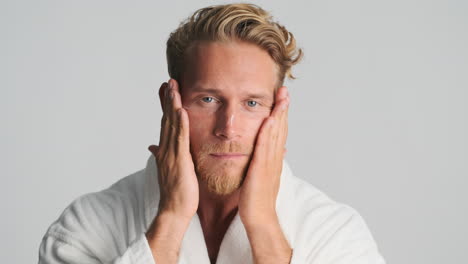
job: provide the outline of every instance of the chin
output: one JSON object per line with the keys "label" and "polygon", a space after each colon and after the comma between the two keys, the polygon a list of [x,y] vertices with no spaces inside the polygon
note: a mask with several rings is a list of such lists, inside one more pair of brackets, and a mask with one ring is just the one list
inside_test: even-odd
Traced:
{"label": "chin", "polygon": [[236,191],[241,187],[246,175],[246,166],[242,166],[231,164],[222,164],[218,163],[218,164],[211,166],[197,166],[197,176],[201,182],[205,185],[210,193],[221,196],[225,196],[231,194]]}

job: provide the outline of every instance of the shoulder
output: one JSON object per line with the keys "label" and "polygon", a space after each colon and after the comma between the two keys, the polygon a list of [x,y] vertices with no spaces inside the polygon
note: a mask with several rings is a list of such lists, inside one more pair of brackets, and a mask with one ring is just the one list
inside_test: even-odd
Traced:
{"label": "shoulder", "polygon": [[313,214],[317,217],[320,216],[326,217],[342,215],[342,217],[348,218],[357,213],[355,209],[348,205],[337,201],[333,199],[328,195],[304,179],[294,176],[293,175],[290,179],[293,191],[290,198],[294,201],[297,217],[304,217]]}
{"label": "shoulder", "polygon": [[311,183],[302,178],[296,176],[291,170],[288,164],[285,163],[283,169],[285,174],[282,178],[280,193],[281,197],[282,208],[290,214],[294,215],[296,219],[312,218],[319,221],[325,218],[336,217],[348,218],[357,213],[353,208],[345,204],[336,201],[321,190],[316,187]]}
{"label": "shoulder", "polygon": [[354,226],[357,228],[361,228],[367,230],[367,228],[362,217],[357,210],[347,204],[336,201],[321,190],[320,190],[307,181],[292,175],[290,179],[292,188],[295,191],[290,193],[291,198],[294,202],[294,214],[297,221],[303,225],[315,226],[315,227],[325,231],[335,231],[347,225],[360,222],[361,226]]}
{"label": "shoulder", "polygon": [[133,240],[136,235],[135,232],[141,225],[144,214],[143,190],[144,182],[144,172],[141,170],[122,179],[115,183],[107,189],[101,191],[83,195],[74,200],[62,213],[59,217],[48,229],[42,241],[53,239],[57,246],[67,245],[75,248],[90,255],[97,256],[104,254],[110,255],[118,253],[119,249],[125,247],[125,242]]}
{"label": "shoulder", "polygon": [[[349,252],[349,257],[356,258],[365,256],[371,259],[381,259],[378,252],[374,239],[366,223],[363,218],[356,209],[346,204],[334,200],[326,194],[305,180],[297,177],[291,174],[288,178],[289,191],[288,196],[289,200],[293,205],[290,210],[290,220],[293,224],[294,228],[291,233],[291,238],[293,246],[297,249],[297,252],[315,258],[325,260],[334,259],[338,254]],[[380,261],[372,263],[382,263]]]}

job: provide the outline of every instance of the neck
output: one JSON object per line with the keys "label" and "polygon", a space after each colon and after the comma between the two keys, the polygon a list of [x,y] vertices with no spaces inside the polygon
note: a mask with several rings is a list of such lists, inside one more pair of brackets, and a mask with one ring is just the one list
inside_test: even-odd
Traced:
{"label": "neck", "polygon": [[199,206],[197,211],[200,221],[207,247],[209,256],[211,263],[215,263],[223,239],[226,232],[237,212],[239,197],[239,189],[228,195],[222,196],[209,193],[205,185],[199,183]]}
{"label": "neck", "polygon": [[203,184],[199,184],[199,205],[197,213],[203,226],[212,227],[229,224],[236,214],[237,213],[239,197],[239,189],[230,194],[222,196],[210,193]]}

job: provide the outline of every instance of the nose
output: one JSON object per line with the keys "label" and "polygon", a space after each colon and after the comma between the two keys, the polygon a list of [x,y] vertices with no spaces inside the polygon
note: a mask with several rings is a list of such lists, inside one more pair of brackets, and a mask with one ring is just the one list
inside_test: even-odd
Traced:
{"label": "nose", "polygon": [[234,140],[240,138],[240,129],[241,131],[239,116],[238,111],[235,106],[226,104],[222,107],[216,112],[216,124],[214,134],[219,138],[225,140]]}

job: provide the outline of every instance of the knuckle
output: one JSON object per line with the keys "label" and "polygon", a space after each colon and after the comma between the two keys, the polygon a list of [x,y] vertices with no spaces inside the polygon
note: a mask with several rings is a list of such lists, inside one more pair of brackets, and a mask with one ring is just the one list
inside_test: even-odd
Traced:
{"label": "knuckle", "polygon": [[157,154],[156,158],[156,162],[159,168],[163,163],[163,159],[160,154]]}
{"label": "knuckle", "polygon": [[161,121],[161,124],[164,126],[168,121],[167,115],[164,114]]}
{"label": "knuckle", "polygon": [[180,134],[178,135],[176,140],[177,140],[178,143],[184,143],[185,141],[184,135],[182,133],[178,133]]}
{"label": "knuckle", "polygon": [[162,152],[163,151],[158,151],[155,156],[156,160],[159,162],[163,161],[164,155]]}

